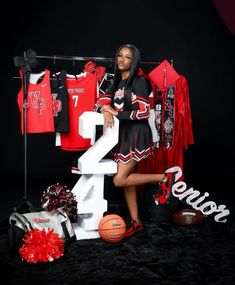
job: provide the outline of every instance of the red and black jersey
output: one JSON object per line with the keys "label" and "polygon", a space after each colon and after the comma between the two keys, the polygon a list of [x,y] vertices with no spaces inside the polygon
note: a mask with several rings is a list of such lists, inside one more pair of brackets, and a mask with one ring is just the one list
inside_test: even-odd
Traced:
{"label": "red and black jersey", "polygon": [[[27,92],[27,98],[26,121],[26,133],[39,133],[54,132],[53,106],[51,93],[50,80],[50,70],[46,70],[40,74],[30,74]],[[23,73],[20,68],[20,76],[22,81],[22,85],[17,97],[18,104],[21,114],[21,127],[22,135],[24,132],[24,111],[23,107],[24,101],[23,78]],[[41,81],[37,83],[39,81],[33,82],[33,78],[39,78]]]}
{"label": "red and black jersey", "polygon": [[66,81],[68,96],[69,117],[70,131],[67,133],[61,133],[60,136],[61,149],[68,151],[80,151],[87,150],[91,145],[90,139],[84,138],[79,134],[79,118],[83,112],[88,111],[93,111],[93,107],[97,99],[97,92],[98,88],[97,77],[93,74],[86,72],[76,76],[67,74]]}

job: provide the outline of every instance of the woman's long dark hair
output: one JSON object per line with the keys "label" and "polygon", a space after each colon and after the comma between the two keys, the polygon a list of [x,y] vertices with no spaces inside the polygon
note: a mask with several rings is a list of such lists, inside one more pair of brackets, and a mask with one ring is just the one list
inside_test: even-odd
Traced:
{"label": "woman's long dark hair", "polygon": [[117,89],[118,85],[122,78],[121,77],[121,73],[119,69],[118,70],[117,59],[121,49],[125,47],[126,48],[130,49],[132,52],[132,62],[131,64],[129,76],[126,83],[124,92],[125,96],[124,100],[126,109],[130,109],[128,108],[131,104],[131,98],[132,86],[134,78],[137,76],[140,62],[140,53],[138,49],[134,45],[130,44],[124,44],[119,47],[119,48],[116,54],[115,60],[114,71],[114,78],[113,83],[111,88],[111,92],[114,96],[114,93]]}

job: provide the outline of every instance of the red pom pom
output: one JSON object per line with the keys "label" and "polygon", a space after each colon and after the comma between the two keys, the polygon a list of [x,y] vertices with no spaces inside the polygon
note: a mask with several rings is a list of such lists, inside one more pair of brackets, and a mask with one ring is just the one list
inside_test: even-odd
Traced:
{"label": "red pom pom", "polygon": [[41,230],[36,228],[32,230],[25,234],[23,239],[24,243],[22,247],[18,250],[23,260],[25,260],[30,263],[45,262],[52,261],[59,258],[63,256],[64,250],[64,243],[57,233],[55,233],[53,229],[44,230],[46,229]]}

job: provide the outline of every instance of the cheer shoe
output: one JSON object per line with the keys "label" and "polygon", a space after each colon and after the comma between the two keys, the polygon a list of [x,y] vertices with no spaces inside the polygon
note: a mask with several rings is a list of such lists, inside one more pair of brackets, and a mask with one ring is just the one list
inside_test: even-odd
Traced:
{"label": "cheer shoe", "polygon": [[160,183],[160,187],[162,191],[159,195],[158,198],[159,203],[161,204],[165,204],[168,200],[172,193],[172,187],[175,181],[175,174],[173,173],[168,172],[164,174],[166,175],[166,181]]}
{"label": "cheer shoe", "polygon": [[132,219],[130,227],[126,230],[125,235],[125,237],[129,237],[142,230],[143,230],[143,225],[141,223],[137,223],[134,219],[133,221]]}

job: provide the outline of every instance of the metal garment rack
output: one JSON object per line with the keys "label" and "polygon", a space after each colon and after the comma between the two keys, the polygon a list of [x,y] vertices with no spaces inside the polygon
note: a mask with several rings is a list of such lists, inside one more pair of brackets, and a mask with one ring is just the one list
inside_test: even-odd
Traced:
{"label": "metal garment rack", "polygon": [[[27,114],[26,110],[28,106],[27,105],[27,85],[26,83],[27,75],[29,79],[29,74],[27,71],[24,75],[23,80],[24,101],[23,108],[24,115],[23,117],[24,123],[23,121],[24,129],[24,199],[27,199],[27,146],[27,133],[26,129],[27,125]],[[53,60],[54,64],[55,64],[57,60],[68,61],[90,61],[99,62],[114,63],[116,58],[104,57],[82,56],[77,56],[55,55],[37,55],[35,52],[35,58],[40,59],[48,59]],[[163,61],[148,60],[144,60],[139,63],[144,64],[158,64],[158,65]],[[24,51],[24,59],[27,61],[26,51],[25,53]],[[170,63],[173,67],[173,61],[171,58]],[[12,78],[20,78],[19,76],[15,76]]]}
{"label": "metal garment rack", "polygon": [[[97,62],[104,62],[111,63],[115,62],[115,58],[105,57],[96,57],[90,56],[92,57],[74,56],[55,55],[37,55],[36,58],[41,59],[50,59],[54,61],[55,64],[56,60],[73,61],[89,61],[89,60]],[[160,64],[161,62],[162,61],[148,60],[144,60],[139,63],[144,64]],[[173,67],[173,59],[172,60],[171,58],[170,63]]]}
{"label": "metal garment rack", "polygon": [[[53,60],[53,62],[55,65],[57,60],[66,61],[74,61],[72,62],[79,61],[89,61],[100,62],[113,63],[115,62],[115,58],[105,57],[98,57],[88,56],[90,57],[84,56],[75,56],[57,55],[36,55],[36,58],[39,59],[48,59]],[[139,62],[142,64],[159,64],[163,61],[148,60],[144,60]],[[170,59],[170,63],[172,67],[174,66],[174,62],[173,59]],[[18,79],[21,77],[17,76],[13,76],[14,79]]]}

